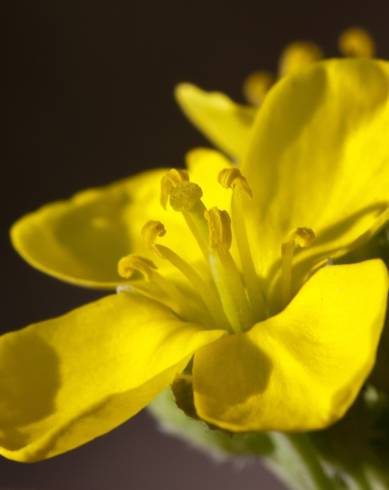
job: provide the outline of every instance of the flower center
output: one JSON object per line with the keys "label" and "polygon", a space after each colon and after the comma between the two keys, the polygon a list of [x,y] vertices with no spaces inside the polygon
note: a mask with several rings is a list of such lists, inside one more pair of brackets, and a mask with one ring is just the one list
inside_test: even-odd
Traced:
{"label": "flower center", "polygon": [[[142,294],[163,302],[186,318],[200,319],[219,328],[224,328],[236,333],[244,331],[268,316],[264,291],[256,271],[250,246],[244,217],[248,202],[253,197],[248,183],[237,168],[229,168],[221,171],[218,178],[220,184],[227,189],[232,189],[232,211],[236,219],[232,221],[228,212],[215,207],[207,209],[202,200],[202,189],[196,184],[190,181],[187,171],[172,169],[167,172],[161,182],[161,205],[165,208],[169,205],[173,210],[182,214],[188,228],[195,239],[202,253],[206,267],[195,267],[174,251],[157,242],[168,232],[160,221],[148,221],[142,229],[142,236],[145,244],[155,257],[169,262],[185,281],[185,287],[179,282],[167,279],[159,273],[153,261],[136,255],[130,255],[121,259],[118,264],[118,272],[121,277],[128,279],[132,278],[135,272],[140,273],[146,281],[134,281],[123,287],[125,290]],[[298,248],[309,246],[315,237],[313,231],[307,228],[297,228],[281,247],[281,286],[283,303],[287,304],[291,298],[292,290],[293,256]],[[233,237],[237,248],[239,263],[234,257],[231,251]]]}

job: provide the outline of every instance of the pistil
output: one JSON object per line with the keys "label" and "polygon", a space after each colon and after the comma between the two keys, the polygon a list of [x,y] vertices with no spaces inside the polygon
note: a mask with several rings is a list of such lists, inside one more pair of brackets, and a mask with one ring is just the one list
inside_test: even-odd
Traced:
{"label": "pistil", "polygon": [[222,211],[216,208],[212,208],[204,213],[209,229],[209,261],[210,269],[227,317],[234,332],[242,332],[252,325],[254,321],[240,272],[230,252],[232,238],[230,217],[226,211]]}
{"label": "pistil", "polygon": [[161,199],[161,202],[165,203],[169,200],[171,207],[176,211],[182,213],[187,225],[195,238],[205,258],[207,258],[208,245],[207,240],[207,227],[204,216],[206,209],[201,199],[202,197],[202,190],[197,184],[187,181],[181,181],[168,189],[161,187],[163,193],[168,191],[168,194]]}
{"label": "pistil", "polygon": [[232,225],[237,246],[242,269],[244,280],[246,285],[251,306],[257,320],[265,319],[266,315],[266,304],[263,291],[261,287],[260,280],[257,275],[249,243],[245,220],[245,210],[249,204],[249,200],[253,197],[250,187],[246,179],[242,175],[237,167],[223,169],[219,174],[218,181],[225,189],[232,189],[233,193],[232,206],[233,210],[232,217]]}
{"label": "pistil", "polygon": [[[202,190],[198,185],[185,180],[170,186],[168,190],[168,196],[162,199],[165,204],[168,200],[173,209],[183,214],[189,228],[196,239],[207,261],[213,282],[217,291],[224,315],[227,319],[231,331],[240,332],[248,328],[254,323],[256,316],[247,295],[246,285],[238,268],[230,252],[232,237],[230,217],[226,211],[221,211],[216,208],[207,210],[202,201]],[[178,259],[176,255],[159,248],[159,253],[163,253],[178,265]],[[160,188],[166,190],[168,186],[164,185]],[[246,184],[246,193],[250,191]],[[183,268],[181,263],[182,273]]]}
{"label": "pistil", "polygon": [[166,209],[169,199],[171,191],[178,185],[183,182],[189,182],[189,176],[187,171],[182,169],[178,169],[172,168],[165,174],[161,180],[160,195],[160,201],[162,208]]}

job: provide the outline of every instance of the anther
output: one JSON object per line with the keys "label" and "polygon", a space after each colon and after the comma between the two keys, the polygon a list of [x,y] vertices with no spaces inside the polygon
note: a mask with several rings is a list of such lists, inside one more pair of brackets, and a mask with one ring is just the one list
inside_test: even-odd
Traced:
{"label": "anther", "polygon": [[154,272],[157,268],[155,264],[150,260],[146,258],[140,256],[134,255],[129,255],[124,257],[119,260],[117,269],[119,276],[123,278],[128,279],[132,278],[136,271],[140,273],[148,280],[152,279]]}
{"label": "anther", "polygon": [[151,249],[157,252],[157,250],[154,246],[156,239],[165,235],[166,234],[166,230],[164,226],[161,222],[152,220],[146,223],[143,227],[141,233],[143,240],[147,248]]}
{"label": "anther", "polygon": [[309,247],[315,239],[315,234],[312,229],[304,227],[298,227],[290,233],[288,241],[282,244],[281,249],[281,256],[282,260],[281,267],[281,279],[282,299],[284,306],[288,303],[292,295],[292,285],[293,259],[297,249]]}
{"label": "anther", "polygon": [[310,64],[321,59],[323,56],[321,49],[315,43],[309,42],[298,41],[290,44],[285,48],[281,55],[279,63],[279,70],[280,76],[290,75],[297,73]]}
{"label": "anther", "polygon": [[161,203],[165,208],[168,201],[170,202],[170,206],[177,212],[181,212],[192,234],[195,238],[205,258],[207,258],[208,240],[208,233],[207,224],[204,217],[204,213],[206,209],[201,199],[203,194],[202,189],[196,184],[189,181],[188,173],[184,171],[177,171],[173,168],[162,178],[161,185]]}
{"label": "anther", "polygon": [[300,227],[295,230],[292,233],[291,239],[295,242],[296,246],[300,247],[301,248],[305,248],[311,245],[315,238],[315,234],[313,230],[309,228],[304,227]]}
{"label": "anther", "polygon": [[226,211],[217,209],[218,208],[214,207],[206,211],[204,215],[206,219],[208,224],[209,234],[209,244],[212,249],[229,250],[231,246],[232,241],[231,224],[231,220],[229,215]]}
{"label": "anther", "polygon": [[200,202],[203,194],[201,188],[197,184],[190,182],[182,182],[175,186],[170,192],[170,204],[172,208],[176,211],[181,212],[189,212],[193,210]]}
{"label": "anther", "polygon": [[120,276],[126,279],[130,279],[137,272],[143,275],[146,281],[134,281],[121,290],[130,294],[134,293],[143,295],[166,304],[179,314],[184,315],[189,315],[191,306],[182,292],[173,282],[165,278],[158,273],[156,265],[150,259],[135,255],[129,255],[119,260],[118,267],[118,272]]}
{"label": "anther", "polygon": [[343,32],[340,36],[338,42],[339,51],[345,56],[352,57],[361,57],[370,58],[375,55],[375,43],[373,39],[367,31],[361,28],[357,27],[351,27]]}
{"label": "anther", "polygon": [[245,177],[241,173],[239,169],[235,167],[231,168],[226,168],[220,171],[218,177],[218,182],[225,188],[230,189],[234,189],[237,185],[243,190],[251,197],[253,196],[251,189]]}
{"label": "anther", "polygon": [[315,234],[313,230],[309,228],[303,227],[299,227],[294,230],[290,233],[288,241],[282,244],[281,249],[282,254],[283,258],[292,258],[297,248],[305,248],[311,245],[315,238]]}
{"label": "anther", "polygon": [[161,188],[160,201],[163,208],[166,209],[167,204],[172,190],[182,182],[189,182],[189,176],[187,170],[173,168],[168,171],[161,180]]}
{"label": "anther", "polygon": [[269,72],[265,71],[256,71],[249,75],[245,80],[243,86],[243,92],[245,97],[250,104],[257,106],[262,102],[268,92],[275,82],[275,78],[273,74]]}

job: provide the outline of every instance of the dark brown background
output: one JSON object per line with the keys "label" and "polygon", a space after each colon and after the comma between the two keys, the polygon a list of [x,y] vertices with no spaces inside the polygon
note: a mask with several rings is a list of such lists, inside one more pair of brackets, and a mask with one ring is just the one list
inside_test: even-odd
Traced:
{"label": "dark brown background", "polygon": [[[209,89],[219,89],[239,98],[242,79],[252,70],[258,68],[275,68],[277,57],[286,42],[305,37],[319,42],[328,53],[335,54],[337,34],[345,27],[354,24],[366,26],[376,37],[382,58],[389,56],[388,12],[387,2],[341,1],[248,2],[244,1],[148,2],[116,0],[112,1],[27,0],[11,2],[12,12],[9,17],[9,61],[10,87],[4,94],[9,106],[9,159],[3,164],[1,178],[0,246],[1,250],[1,322],[3,331],[56,315],[96,297],[97,293],[79,289],[57,282],[31,269],[18,258],[9,245],[7,230],[14,219],[47,201],[65,197],[82,188],[106,183],[144,168],[181,164],[186,149],[205,142],[182,117],[173,100],[172,89],[178,81],[189,80]],[[144,413],[110,434],[73,452],[39,464],[23,465],[0,459],[0,488],[31,489],[151,490],[155,489],[184,490],[250,490],[282,488],[256,464],[240,470],[229,464],[216,464],[178,441],[161,435],[148,415]]]}

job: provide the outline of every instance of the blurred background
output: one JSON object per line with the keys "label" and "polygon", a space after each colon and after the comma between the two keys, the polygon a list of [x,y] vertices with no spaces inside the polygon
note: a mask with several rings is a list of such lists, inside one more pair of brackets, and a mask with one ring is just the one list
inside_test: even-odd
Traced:
{"label": "blurred background", "polygon": [[[173,88],[178,81],[191,81],[204,88],[222,90],[240,101],[242,80],[254,69],[276,69],[278,56],[286,43],[298,39],[315,40],[328,55],[336,55],[336,37],[346,26],[357,25],[367,28],[377,40],[379,57],[389,58],[388,3],[369,1],[252,1],[224,2],[213,0],[148,2],[144,1],[104,0],[19,0],[8,5],[12,10],[9,16],[9,68],[10,84],[5,94],[9,109],[9,153],[2,167],[0,229],[1,271],[1,331],[5,332],[42,319],[57,315],[97,297],[101,294],[75,288],[43,276],[22,262],[11,249],[7,230],[16,218],[48,201],[65,198],[79,189],[104,184],[146,168],[181,165],[186,150],[206,142],[182,116],[173,99]],[[0,459],[0,489],[38,490],[42,489],[141,490],[167,489],[280,490],[284,488],[258,463],[242,467],[228,463],[217,463],[180,442],[160,433],[149,415],[144,412],[112,433],[70,453],[39,464],[23,465]]]}

